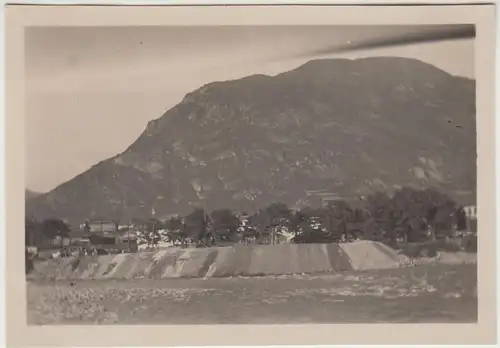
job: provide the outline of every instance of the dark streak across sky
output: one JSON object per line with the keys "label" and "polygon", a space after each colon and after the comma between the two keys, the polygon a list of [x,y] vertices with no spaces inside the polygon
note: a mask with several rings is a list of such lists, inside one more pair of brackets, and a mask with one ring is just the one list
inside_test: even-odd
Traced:
{"label": "dark streak across sky", "polygon": [[432,29],[422,32],[416,32],[398,36],[399,35],[377,38],[363,41],[353,42],[348,42],[343,45],[336,45],[329,47],[323,47],[319,49],[303,52],[295,57],[307,57],[311,56],[343,53],[380,48],[387,48],[417,44],[459,40],[475,38],[475,25],[458,25],[449,28],[436,30]]}

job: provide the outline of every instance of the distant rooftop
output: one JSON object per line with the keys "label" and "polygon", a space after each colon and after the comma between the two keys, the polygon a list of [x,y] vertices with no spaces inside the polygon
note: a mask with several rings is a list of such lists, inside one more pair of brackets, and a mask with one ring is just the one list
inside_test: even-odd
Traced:
{"label": "distant rooftop", "polygon": [[109,221],[93,221],[89,223],[90,231],[91,232],[113,232],[117,230],[117,226],[116,226],[115,222]]}

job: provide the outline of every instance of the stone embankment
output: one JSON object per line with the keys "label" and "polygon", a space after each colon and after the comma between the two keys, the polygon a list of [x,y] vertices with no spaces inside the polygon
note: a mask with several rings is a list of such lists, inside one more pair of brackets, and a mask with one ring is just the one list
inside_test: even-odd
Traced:
{"label": "stone embankment", "polygon": [[[137,253],[99,256],[76,256],[52,260],[36,262],[34,270],[27,276],[31,279],[40,280],[134,279],[196,278],[215,277],[258,276],[297,274],[334,273],[346,271],[356,271],[397,268],[413,264],[407,258],[384,244],[370,241],[360,241],[352,243],[338,244],[289,244],[218,247],[193,249],[169,248],[152,251],[141,251]],[[475,262],[475,254],[459,255],[445,254],[432,259],[432,262],[449,263],[466,263]]]}

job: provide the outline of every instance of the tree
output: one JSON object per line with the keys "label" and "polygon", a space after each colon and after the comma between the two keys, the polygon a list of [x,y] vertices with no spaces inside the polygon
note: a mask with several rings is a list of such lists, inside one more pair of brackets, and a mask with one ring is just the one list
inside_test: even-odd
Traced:
{"label": "tree", "polygon": [[340,204],[339,208],[335,205],[331,204],[324,208],[313,209],[309,207],[295,213],[290,220],[290,225],[296,230],[295,242],[306,243],[315,243],[334,242],[338,241],[345,228],[342,222],[342,212],[346,205]]}
{"label": "tree", "polygon": [[263,217],[262,221],[266,223],[265,229],[271,228],[282,227],[290,227],[290,220],[292,217],[292,213],[291,209],[289,209],[287,205],[282,203],[273,203],[266,207],[262,212]]}
{"label": "tree", "polygon": [[38,222],[33,218],[25,218],[25,245],[28,246],[36,245],[37,243],[37,237],[39,232],[40,226]]}
{"label": "tree", "polygon": [[168,232],[178,232],[182,230],[184,225],[181,217],[173,217],[169,219],[168,219],[165,224],[165,228],[166,228]]}
{"label": "tree", "polygon": [[295,235],[298,235],[310,225],[310,221],[311,215],[312,212],[310,208],[304,208],[302,209],[297,211],[291,216],[290,221],[289,228],[293,231]]}
{"label": "tree", "polygon": [[259,210],[248,219],[251,225],[257,227],[257,234],[260,236],[268,237],[272,235],[275,231],[281,227],[290,227],[290,222],[293,215],[291,209],[288,208],[286,204],[280,203],[273,203],[268,206]]}
{"label": "tree", "polygon": [[465,231],[467,228],[467,220],[465,211],[463,207],[459,207],[456,212],[457,226],[457,230],[460,231]]}
{"label": "tree", "polygon": [[172,217],[166,221],[164,225],[167,231],[167,235],[169,239],[169,241],[175,244],[179,242],[183,244],[186,236],[183,219],[180,217]]}
{"label": "tree", "polygon": [[[434,239],[436,228],[438,229],[438,234],[447,233],[451,231],[452,222],[454,218],[456,207],[455,202],[446,195],[434,189],[418,190],[407,187],[403,187],[402,189],[395,192],[394,196],[390,198],[380,193],[376,193],[368,197],[367,201],[369,210],[371,215],[376,221],[376,225],[375,229],[382,231],[387,242],[391,243],[395,243],[397,239],[402,239],[409,242],[414,241],[421,241],[429,238]],[[429,228],[431,232],[430,237],[428,234]],[[439,232],[445,230],[447,232]]]}
{"label": "tree", "polygon": [[350,207],[348,203],[342,200],[338,201],[330,202],[327,206],[319,211],[317,215],[328,232],[328,239],[332,241],[338,241],[343,236],[348,237],[352,234],[358,236],[360,233],[354,233],[358,226],[355,224],[362,221],[357,219],[357,215],[362,216],[360,209],[359,211]]}
{"label": "tree", "polygon": [[249,218],[249,225],[254,226],[260,230],[266,229],[270,224],[270,219],[268,215],[264,210],[265,209],[260,209],[260,210],[256,212],[252,215]]}
{"label": "tree", "polygon": [[56,237],[66,237],[69,235],[70,229],[69,225],[62,220],[53,218],[54,219],[50,219],[44,220],[41,224],[40,228],[42,233],[48,238],[52,239]]}
{"label": "tree", "polygon": [[222,209],[220,210],[216,210],[212,212],[211,217],[212,226],[216,234],[223,238],[228,239],[236,233],[240,222],[238,218],[231,210],[227,209]]}
{"label": "tree", "polygon": [[380,192],[376,192],[375,194],[369,195],[365,201],[366,207],[374,221],[373,229],[372,238],[383,241],[387,237],[394,226],[391,220],[392,211],[394,206],[393,202],[391,198],[385,194]]}
{"label": "tree", "polygon": [[70,226],[63,221],[62,220],[53,218],[54,219],[47,219],[42,222],[40,227],[41,233],[51,240],[57,237],[61,238],[61,248],[63,245],[63,237],[68,237],[70,230]]}
{"label": "tree", "polygon": [[203,209],[197,207],[193,212],[186,216],[184,224],[184,229],[186,236],[190,237],[197,241],[203,238],[207,230],[207,217]]}

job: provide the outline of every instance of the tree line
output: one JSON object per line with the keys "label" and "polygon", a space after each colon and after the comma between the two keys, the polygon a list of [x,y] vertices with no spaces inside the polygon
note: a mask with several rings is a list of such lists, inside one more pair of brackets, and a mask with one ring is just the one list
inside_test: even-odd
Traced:
{"label": "tree line", "polygon": [[[377,240],[390,245],[400,242],[415,242],[450,237],[454,230],[466,230],[466,217],[464,209],[448,196],[434,189],[419,190],[404,187],[391,196],[378,192],[351,204],[345,201],[336,201],[319,208],[305,207],[299,210],[293,210],[283,203],[274,203],[261,209],[247,217],[248,224],[242,228],[240,224],[241,217],[227,209],[215,211],[204,219],[203,209],[196,210],[184,218],[185,233],[196,237],[196,233],[202,235],[207,229],[207,220],[210,227],[220,239],[237,239],[242,236],[261,237],[267,238],[273,231],[286,229],[294,235],[293,241],[299,243],[336,242],[357,239]],[[168,230],[182,230],[182,217],[167,220],[162,227]]]}
{"label": "tree line", "polygon": [[[293,241],[297,243],[312,243],[335,242],[357,239],[377,240],[390,245],[400,242],[415,242],[451,236],[452,230],[466,230],[466,216],[463,208],[447,195],[433,189],[418,190],[404,187],[390,196],[379,192],[367,196],[355,202],[338,201],[332,202],[323,207],[304,207],[298,210],[293,210],[283,203],[273,203],[251,214],[241,213],[226,209],[215,210],[209,213],[201,209],[194,209],[189,215],[172,217],[164,221],[153,219],[146,220],[135,219],[135,225],[141,225],[145,231],[154,232],[161,229],[166,230],[172,239],[181,239],[190,238],[196,241],[203,241],[208,239],[234,241],[246,238],[265,239],[274,233],[286,230],[293,234]],[[56,219],[49,219],[37,224],[39,231],[47,237],[66,236],[69,232],[69,226]],[[34,228],[36,222],[27,220],[25,229]],[[247,223],[242,225],[244,219]]]}

